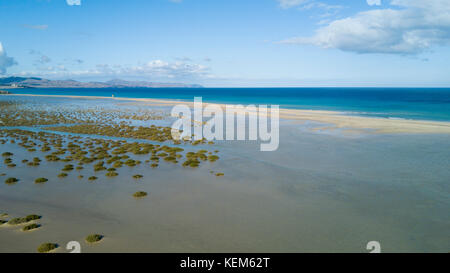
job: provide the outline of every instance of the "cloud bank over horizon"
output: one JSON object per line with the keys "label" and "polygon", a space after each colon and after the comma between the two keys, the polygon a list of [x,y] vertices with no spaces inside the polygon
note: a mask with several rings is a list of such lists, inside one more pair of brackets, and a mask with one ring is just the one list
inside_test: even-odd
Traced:
{"label": "cloud bank over horizon", "polygon": [[[93,68],[81,70],[68,70],[64,65],[54,65],[42,66],[39,71],[23,71],[17,74],[17,76],[42,76],[52,78],[82,77],[85,78],[114,78],[118,77],[131,78],[136,78],[156,80],[171,80],[175,81],[182,80],[193,80],[213,77],[208,66],[180,61],[172,62],[168,62],[160,60],[153,60],[151,61],[132,66],[120,65],[98,64]],[[41,62],[41,64],[45,64],[48,62]]]}
{"label": "cloud bank over horizon", "polygon": [[[450,45],[450,6],[448,0],[431,0],[427,1],[417,0],[392,0],[389,7],[380,9],[380,8],[360,12],[353,16],[335,20],[323,27],[317,29],[315,35],[308,37],[295,37],[284,40],[280,43],[318,46],[324,48],[334,48],[344,51],[360,53],[379,53],[408,55],[421,53],[430,50],[436,46]],[[368,0],[369,5],[381,5],[381,1]],[[295,1],[285,1],[287,3]]]}

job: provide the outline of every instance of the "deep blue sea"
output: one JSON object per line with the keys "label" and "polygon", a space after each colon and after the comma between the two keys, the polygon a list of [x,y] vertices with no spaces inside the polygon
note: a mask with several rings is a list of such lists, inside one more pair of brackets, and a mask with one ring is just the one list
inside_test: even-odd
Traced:
{"label": "deep blue sea", "polygon": [[264,104],[279,105],[283,108],[341,111],[356,115],[381,117],[386,118],[418,119],[423,120],[450,121],[450,88],[110,88],[97,88],[93,89],[79,88],[59,89],[49,88],[47,89],[15,89],[11,91],[16,94],[72,95],[83,96],[111,96],[129,98],[151,98],[185,100],[192,100],[195,96],[202,97],[204,102],[251,104]]}

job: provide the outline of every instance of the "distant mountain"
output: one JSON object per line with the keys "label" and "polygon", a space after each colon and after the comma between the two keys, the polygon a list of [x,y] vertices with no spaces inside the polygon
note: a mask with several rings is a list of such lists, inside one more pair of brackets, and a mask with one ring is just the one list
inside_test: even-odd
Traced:
{"label": "distant mountain", "polygon": [[203,87],[200,85],[193,84],[173,83],[164,83],[140,81],[128,81],[117,79],[112,80],[105,82],[81,82],[73,80],[50,80],[41,78],[33,77],[4,77],[0,79],[0,87],[6,88],[10,87],[11,88],[132,88],[145,87],[149,88],[166,87],[173,87],[194,88]]}

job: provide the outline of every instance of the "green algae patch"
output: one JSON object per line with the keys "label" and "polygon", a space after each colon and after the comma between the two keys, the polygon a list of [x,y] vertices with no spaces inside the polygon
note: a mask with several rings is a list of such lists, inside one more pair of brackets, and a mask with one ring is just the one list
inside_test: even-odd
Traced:
{"label": "green algae patch", "polygon": [[44,157],[46,158],[46,160],[50,162],[55,162],[60,161],[60,158],[58,156],[54,155],[48,155]]}
{"label": "green algae patch", "polygon": [[9,177],[11,178],[7,178],[5,181],[5,184],[9,184],[9,185],[17,183],[19,180],[19,179],[13,177]]}
{"label": "green algae patch", "polygon": [[224,173],[216,173],[215,175],[218,177],[224,176]]}
{"label": "green algae patch", "polygon": [[34,224],[27,225],[22,228],[22,231],[27,231],[34,230],[41,227],[41,225],[33,223]]}
{"label": "green algae patch", "polygon": [[210,162],[214,162],[218,160],[220,158],[216,155],[210,155],[209,154],[208,159]]}
{"label": "green algae patch", "polygon": [[38,252],[41,253],[47,253],[58,248],[58,245],[54,243],[44,243],[40,245],[37,249]]}
{"label": "green algae patch", "polygon": [[138,198],[142,198],[147,196],[148,194],[148,193],[143,191],[139,191],[135,193],[134,192],[133,197]]}
{"label": "green algae patch", "polygon": [[125,161],[124,164],[130,167],[133,167],[137,165],[138,164],[137,161],[136,161],[132,159],[129,159]]}
{"label": "green algae patch", "polygon": [[38,220],[42,218],[42,217],[38,215],[33,214],[25,217],[13,218],[7,222],[9,223],[7,224],[14,225],[18,225],[30,222],[31,221]]}
{"label": "green algae patch", "polygon": [[175,159],[177,158],[173,156],[168,156],[163,159],[168,162],[175,163],[175,164],[179,162]]}
{"label": "green algae patch", "polygon": [[58,174],[59,179],[60,178],[64,178],[68,176],[68,174],[66,173],[62,173]]}
{"label": "green algae patch", "polygon": [[99,179],[95,176],[92,176],[88,178],[89,181],[93,181]]}
{"label": "green algae patch", "polygon": [[36,184],[44,183],[48,181],[48,179],[46,178],[37,178],[35,181]]}
{"label": "green algae patch", "polygon": [[121,168],[123,166],[123,162],[121,161],[115,161],[113,165],[114,168]]}
{"label": "green algae patch", "polygon": [[143,175],[137,174],[132,177],[135,179],[139,179],[143,178]]}
{"label": "green algae patch", "polygon": [[104,236],[99,234],[90,234],[92,235],[88,235],[85,239],[86,242],[91,243],[96,243],[100,241],[104,238]]}
{"label": "green algae patch", "polygon": [[94,166],[94,171],[97,172],[106,170],[107,169],[103,166]]}
{"label": "green algae patch", "polygon": [[2,152],[2,157],[10,157],[14,155],[13,153],[9,152],[4,152],[3,154]]}
{"label": "green algae patch", "polygon": [[200,162],[196,159],[189,159],[182,163],[183,167],[188,167],[195,168],[199,167]]}
{"label": "green algae patch", "polygon": [[74,166],[70,164],[69,165],[65,165],[65,167],[61,170],[64,171],[72,171],[74,168]]}
{"label": "green algae patch", "polygon": [[105,176],[110,177],[115,177],[119,175],[117,172],[111,171],[113,172],[109,172],[105,174]]}

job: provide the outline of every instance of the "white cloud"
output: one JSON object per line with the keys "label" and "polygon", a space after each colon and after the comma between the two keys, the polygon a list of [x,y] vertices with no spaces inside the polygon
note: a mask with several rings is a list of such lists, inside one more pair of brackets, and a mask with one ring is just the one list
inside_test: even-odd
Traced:
{"label": "white cloud", "polygon": [[375,6],[373,5],[380,6],[381,4],[381,0],[367,0],[367,4],[371,6]]}
{"label": "white cloud", "polygon": [[77,6],[81,5],[81,0],[66,0],[66,3],[71,6],[77,5]]}
{"label": "white cloud", "polygon": [[0,75],[2,74],[6,74],[8,68],[16,64],[18,63],[12,57],[8,57],[5,51],[1,42],[0,43]]}
{"label": "white cloud", "polygon": [[450,42],[450,6],[448,0],[391,0],[391,8],[379,9],[360,12],[354,16],[332,21],[327,25],[318,29],[313,37],[300,37],[288,39],[280,43],[303,44],[309,44],[319,46],[323,48],[336,48],[345,51],[361,53],[417,54],[438,45],[448,45]]}
{"label": "white cloud", "polygon": [[99,70],[100,72],[104,72],[116,74],[141,75],[148,75],[153,77],[164,78],[190,78],[201,77],[209,74],[209,68],[203,65],[196,64],[179,61],[171,63],[159,60],[154,60],[146,63],[135,66],[127,67],[120,66],[116,67],[105,66]]}
{"label": "white cloud", "polygon": [[[279,3],[281,8],[288,9],[294,7],[301,11],[306,11],[314,9],[320,10],[320,14],[311,15],[311,17],[327,18],[334,17],[345,7],[340,5],[335,5],[329,4],[314,0],[277,0]],[[329,23],[329,18],[325,21]]]}
{"label": "white cloud", "polygon": [[39,71],[28,72],[24,71],[19,74],[23,76],[38,76],[61,77],[137,77],[149,79],[160,80],[168,79],[173,80],[191,80],[206,78],[211,76],[209,67],[197,64],[178,61],[172,63],[160,60],[155,60],[133,66],[98,64],[95,68],[83,70],[70,70],[63,66],[41,66]]}
{"label": "white cloud", "polygon": [[296,6],[298,6],[306,2],[308,0],[277,0],[282,8],[290,8]]}

